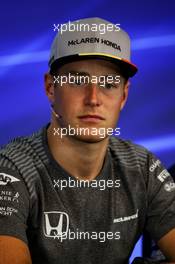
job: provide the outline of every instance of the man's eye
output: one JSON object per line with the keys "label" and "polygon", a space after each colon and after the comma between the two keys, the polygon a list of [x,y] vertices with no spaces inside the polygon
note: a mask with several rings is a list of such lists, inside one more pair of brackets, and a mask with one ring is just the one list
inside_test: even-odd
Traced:
{"label": "man's eye", "polygon": [[83,80],[79,77],[76,77],[75,82],[76,85],[83,85],[84,84]]}
{"label": "man's eye", "polygon": [[117,83],[113,82],[112,83],[104,82],[106,83],[99,85],[102,86],[104,88],[109,90],[118,88],[119,85]]}
{"label": "man's eye", "polygon": [[114,85],[111,83],[106,83],[105,86],[106,89],[110,89],[114,88]]}
{"label": "man's eye", "polygon": [[81,86],[85,84],[85,80],[84,80],[83,76],[72,76],[70,82],[72,84],[77,86]]}

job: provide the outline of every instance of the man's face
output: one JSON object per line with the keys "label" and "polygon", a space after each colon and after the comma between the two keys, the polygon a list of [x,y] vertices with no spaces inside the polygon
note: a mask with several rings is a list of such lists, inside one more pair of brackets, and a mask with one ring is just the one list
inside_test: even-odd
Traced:
{"label": "man's face", "polygon": [[[64,65],[60,68],[56,77],[52,78],[52,84],[55,79],[55,84],[51,86],[48,86],[49,78],[46,78],[46,88],[49,99],[53,105],[55,112],[62,116],[56,121],[59,128],[68,128],[68,126],[75,129],[80,128],[85,132],[74,136],[76,139],[87,142],[98,142],[109,136],[105,132],[108,128],[115,129],[119,116],[120,111],[126,101],[128,93],[128,84],[124,83],[123,77],[116,77],[120,75],[119,68],[114,64],[108,61],[102,60],[81,60],[83,61],[72,62]],[[61,85],[60,81],[62,76],[64,76],[62,80],[69,76],[73,76],[77,77],[75,84],[72,77],[68,82]],[[86,76],[86,83],[82,82],[83,78],[79,76]],[[59,85],[57,78],[59,74]],[[99,131],[99,133],[91,132],[93,131]],[[117,83],[120,78],[120,84]],[[88,83],[87,80],[91,80]]]}

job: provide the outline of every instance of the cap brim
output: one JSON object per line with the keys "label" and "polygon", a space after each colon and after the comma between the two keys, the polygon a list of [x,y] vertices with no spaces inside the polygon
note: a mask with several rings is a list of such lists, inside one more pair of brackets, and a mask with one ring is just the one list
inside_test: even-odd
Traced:
{"label": "cap brim", "polygon": [[56,67],[60,67],[65,64],[70,62],[82,60],[87,59],[94,59],[94,58],[106,60],[110,61],[116,64],[120,67],[122,74],[127,77],[132,77],[136,74],[138,70],[136,66],[129,61],[121,58],[106,54],[100,53],[81,53],[79,54],[71,55],[56,59],[50,66],[51,70],[55,69]]}

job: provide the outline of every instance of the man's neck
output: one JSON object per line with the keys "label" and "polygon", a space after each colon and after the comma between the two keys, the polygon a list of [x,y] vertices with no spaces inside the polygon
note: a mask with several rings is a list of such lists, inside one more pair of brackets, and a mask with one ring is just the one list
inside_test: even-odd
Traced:
{"label": "man's neck", "polygon": [[73,137],[68,136],[60,137],[54,134],[54,126],[52,122],[47,131],[48,142],[49,148],[54,158],[67,172],[73,176],[78,179],[85,180],[93,180],[100,172],[103,166],[104,161],[108,144],[108,138],[102,140],[102,141],[95,143],[88,143],[81,140],[76,139]]}

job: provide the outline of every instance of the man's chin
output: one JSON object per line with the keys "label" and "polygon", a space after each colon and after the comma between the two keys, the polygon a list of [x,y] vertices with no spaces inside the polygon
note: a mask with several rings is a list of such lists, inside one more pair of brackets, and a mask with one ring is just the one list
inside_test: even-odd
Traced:
{"label": "man's chin", "polygon": [[86,143],[97,143],[103,141],[107,138],[108,138],[108,135],[103,136],[95,135],[96,136],[92,135],[76,135],[72,136],[73,138],[79,141]]}

